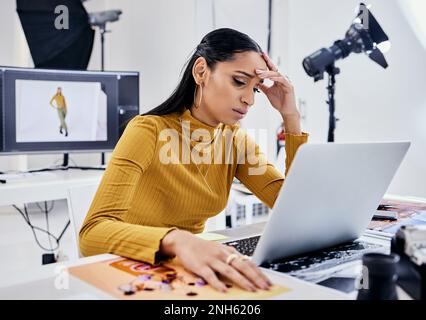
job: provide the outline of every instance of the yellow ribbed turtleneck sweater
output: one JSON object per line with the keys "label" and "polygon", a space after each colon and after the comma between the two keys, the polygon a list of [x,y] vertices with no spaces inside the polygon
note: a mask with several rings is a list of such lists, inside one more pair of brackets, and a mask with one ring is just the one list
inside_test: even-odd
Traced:
{"label": "yellow ribbed turtleneck sweater", "polygon": [[[186,109],[183,113],[174,113],[162,116],[137,116],[130,121],[115,148],[80,232],[80,251],[85,256],[106,253],[110,253],[150,263],[158,263],[162,257],[158,253],[162,238],[170,231],[176,228],[187,230],[194,233],[202,232],[207,219],[221,212],[226,206],[234,176],[238,179],[271,209],[284,181],[283,175],[272,165],[268,163],[256,144],[238,125],[229,126],[221,124],[215,128],[207,125],[192,117],[190,110]],[[285,146],[286,152],[286,166],[288,170],[298,147],[307,141],[308,135],[304,133],[299,136],[287,134]],[[203,155],[210,155],[210,162],[204,159]],[[186,132],[190,132],[190,139],[186,139]],[[196,139],[202,135],[202,141]]]}

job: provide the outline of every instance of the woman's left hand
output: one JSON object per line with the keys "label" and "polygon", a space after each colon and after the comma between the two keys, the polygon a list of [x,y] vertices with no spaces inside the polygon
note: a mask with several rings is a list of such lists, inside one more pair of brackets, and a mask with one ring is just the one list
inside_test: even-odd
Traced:
{"label": "woman's left hand", "polygon": [[272,86],[269,87],[261,82],[258,87],[267,97],[273,107],[280,112],[283,117],[285,116],[298,115],[299,113],[296,105],[294,89],[288,77],[281,75],[278,71],[277,67],[273,63],[266,53],[262,53],[262,56],[267,64],[269,70],[264,70],[256,69],[256,75],[262,79],[268,79],[274,82]]}

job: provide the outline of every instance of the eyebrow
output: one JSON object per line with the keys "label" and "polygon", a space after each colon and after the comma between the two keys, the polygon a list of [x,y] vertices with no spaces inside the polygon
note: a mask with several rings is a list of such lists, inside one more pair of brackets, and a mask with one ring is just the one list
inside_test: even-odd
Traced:
{"label": "eyebrow", "polygon": [[[256,77],[255,75],[248,73],[244,71],[237,70],[237,71],[235,72],[240,73],[250,78],[252,78]],[[265,82],[264,81],[263,78],[260,82],[261,83]]]}

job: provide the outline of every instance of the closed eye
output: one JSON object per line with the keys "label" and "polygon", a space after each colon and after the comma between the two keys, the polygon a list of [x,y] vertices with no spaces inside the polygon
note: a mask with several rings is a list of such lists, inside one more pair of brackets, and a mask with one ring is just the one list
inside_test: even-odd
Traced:
{"label": "closed eye", "polygon": [[[243,82],[234,78],[234,81],[237,86],[242,86],[247,84]],[[261,91],[257,88],[253,88],[253,90],[255,93],[259,93]]]}
{"label": "closed eye", "polygon": [[240,86],[247,84],[243,82],[234,78],[234,82],[239,86]]}

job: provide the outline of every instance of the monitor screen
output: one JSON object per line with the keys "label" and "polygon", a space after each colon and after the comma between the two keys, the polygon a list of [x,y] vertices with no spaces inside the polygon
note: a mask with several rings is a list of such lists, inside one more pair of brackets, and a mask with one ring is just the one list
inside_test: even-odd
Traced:
{"label": "monitor screen", "polygon": [[103,90],[100,82],[78,82],[31,80],[15,80],[16,136],[16,142],[21,143],[29,142],[88,141],[107,141],[107,96]]}
{"label": "monitor screen", "polygon": [[123,108],[128,109],[120,99],[120,91],[129,88],[130,92],[126,92],[126,97],[131,97],[131,103],[124,102],[127,105],[131,104],[134,111],[131,115],[136,115],[139,110],[139,102],[138,73],[50,70],[15,68],[3,68],[1,74],[2,103],[0,108],[1,118],[2,145],[0,148],[1,152],[14,153],[31,152],[108,151],[113,149],[122,131],[121,116]]}

